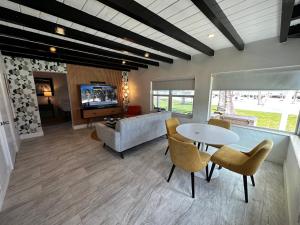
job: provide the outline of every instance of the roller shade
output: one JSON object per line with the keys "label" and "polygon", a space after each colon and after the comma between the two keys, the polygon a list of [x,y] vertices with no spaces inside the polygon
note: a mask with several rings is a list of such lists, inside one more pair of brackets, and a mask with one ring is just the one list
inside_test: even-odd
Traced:
{"label": "roller shade", "polygon": [[248,71],[229,73],[217,74],[212,76],[212,90],[300,90],[300,69],[299,68],[295,69],[282,69],[258,71]]}
{"label": "roller shade", "polygon": [[181,79],[183,80],[178,80],[160,81],[153,81],[152,84],[152,90],[194,90],[195,84],[195,80],[193,79]]}

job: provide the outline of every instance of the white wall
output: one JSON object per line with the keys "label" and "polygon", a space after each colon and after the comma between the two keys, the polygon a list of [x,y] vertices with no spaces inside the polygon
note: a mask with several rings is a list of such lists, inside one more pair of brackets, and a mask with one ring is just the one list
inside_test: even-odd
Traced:
{"label": "white wall", "polygon": [[[208,112],[210,89],[210,82],[211,74],[234,71],[270,68],[276,67],[300,65],[300,39],[289,39],[287,43],[279,43],[278,38],[275,38],[247,44],[244,51],[239,51],[234,48],[223,49],[215,52],[215,56],[211,57],[201,54],[193,56],[191,61],[177,60],[172,64],[161,63],[159,67],[152,66],[148,69],[141,69],[137,71],[130,72],[129,80],[130,96],[130,100],[131,104],[140,104],[145,112],[149,112],[150,108],[150,82],[156,80],[164,80],[191,77],[195,77],[195,91],[194,104],[193,121],[198,122],[204,122],[207,120]],[[274,162],[282,164],[285,158],[288,141],[284,141],[282,135],[273,134],[272,138],[276,144],[268,159]],[[253,132],[248,129],[240,128],[238,133],[242,136],[239,144],[246,148],[249,147],[249,142],[255,145],[259,139],[270,138],[269,134],[265,132]]]}
{"label": "white wall", "polygon": [[0,124],[0,210],[1,210],[9,180],[10,173],[13,168],[13,166],[15,159],[16,152],[18,151],[20,141],[18,137],[14,128],[14,123],[12,110],[8,96],[4,75],[3,58],[0,51],[0,109],[0,122],[3,124]]}
{"label": "white wall", "polygon": [[300,146],[300,138],[296,136],[292,136],[291,139],[289,146],[287,155],[286,160],[284,164],[284,169],[285,187],[287,195],[288,205],[288,212],[290,225],[295,225],[300,224],[300,168],[300,154],[299,150]]}

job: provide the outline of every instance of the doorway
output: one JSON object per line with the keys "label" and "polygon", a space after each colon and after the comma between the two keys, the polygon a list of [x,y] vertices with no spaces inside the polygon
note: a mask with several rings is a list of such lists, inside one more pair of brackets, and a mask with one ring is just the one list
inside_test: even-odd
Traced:
{"label": "doorway", "polygon": [[71,113],[69,93],[68,89],[67,78],[65,73],[44,72],[33,72],[34,82],[35,80],[36,93],[37,97],[40,116],[41,120],[41,124],[43,128],[55,125],[70,123],[71,121]]}

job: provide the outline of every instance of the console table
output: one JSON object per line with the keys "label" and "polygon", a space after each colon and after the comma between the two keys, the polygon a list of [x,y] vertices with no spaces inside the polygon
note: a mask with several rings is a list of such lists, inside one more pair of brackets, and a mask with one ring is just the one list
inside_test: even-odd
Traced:
{"label": "console table", "polygon": [[83,109],[81,110],[82,118],[87,119],[88,121],[88,125],[86,126],[89,126],[94,118],[101,117],[103,117],[115,115],[119,115],[123,113],[122,107],[111,107],[111,108],[93,109]]}

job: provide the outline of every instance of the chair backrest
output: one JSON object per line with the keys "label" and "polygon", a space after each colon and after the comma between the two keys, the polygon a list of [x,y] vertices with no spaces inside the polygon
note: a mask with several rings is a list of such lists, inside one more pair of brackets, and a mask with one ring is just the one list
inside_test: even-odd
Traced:
{"label": "chair backrest", "polygon": [[210,119],[208,122],[208,124],[216,126],[222,127],[226,129],[230,129],[231,125],[230,121],[218,119]]}
{"label": "chair backrest", "polygon": [[173,134],[174,134],[178,133],[176,131],[177,126],[179,126],[180,125],[180,121],[176,118],[171,118],[165,121],[167,131],[167,135],[170,136]]}
{"label": "chair backrest", "polygon": [[199,151],[196,146],[191,143],[188,143],[180,141],[172,137],[169,137],[169,143],[171,159],[174,165],[183,169],[190,172],[195,172],[200,170],[203,166],[201,163],[201,157],[199,153]]}
{"label": "chair backrest", "polygon": [[129,107],[128,105],[127,112],[129,114],[136,115],[140,115],[141,113],[141,106],[137,105],[130,105]]}
{"label": "chair backrest", "polygon": [[273,146],[273,142],[270,140],[264,140],[255,147],[248,153],[246,154],[250,157],[249,158],[243,165],[245,173],[244,175],[253,175],[257,170],[262,163],[267,157],[271,151]]}

